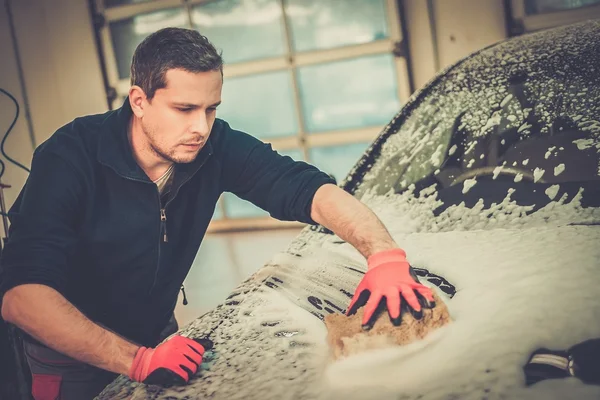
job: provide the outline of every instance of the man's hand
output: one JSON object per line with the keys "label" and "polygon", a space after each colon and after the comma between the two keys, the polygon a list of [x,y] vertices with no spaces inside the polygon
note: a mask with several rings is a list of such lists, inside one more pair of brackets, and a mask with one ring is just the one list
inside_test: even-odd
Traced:
{"label": "man's hand", "polygon": [[[311,216],[314,221],[324,226],[357,249],[368,261],[368,271],[358,286],[348,309],[347,315],[353,315],[358,308],[366,304],[362,327],[371,328],[378,314],[376,311],[380,302],[385,307],[384,297],[386,297],[388,311],[394,325],[400,325],[403,311],[409,308],[416,318],[420,318],[421,306],[434,307],[434,299],[430,289],[418,283],[406,258],[405,252],[399,248],[379,218],[365,205],[351,194],[333,184],[325,184],[316,191],[311,207]],[[401,294],[405,301],[401,304]]]}
{"label": "man's hand", "polygon": [[202,361],[205,350],[208,350],[213,346],[209,339],[192,339],[177,335],[154,348],[140,347],[136,354],[133,363],[129,372],[129,377],[134,380],[148,384],[161,385],[182,384],[187,383],[193,374],[195,374]]}
{"label": "man's hand", "polygon": [[401,323],[402,314],[401,310],[406,310],[406,304],[402,304],[402,297],[411,308],[411,312],[418,320],[421,316],[421,306],[434,307],[435,303],[431,290],[418,282],[406,258],[406,253],[401,249],[397,248],[390,250],[382,251],[374,254],[368,258],[368,270],[358,286],[348,309],[347,315],[352,315],[362,306],[366,304],[362,323],[364,328],[370,329],[373,325],[377,316],[376,310],[385,297],[390,318],[393,324],[397,326]]}

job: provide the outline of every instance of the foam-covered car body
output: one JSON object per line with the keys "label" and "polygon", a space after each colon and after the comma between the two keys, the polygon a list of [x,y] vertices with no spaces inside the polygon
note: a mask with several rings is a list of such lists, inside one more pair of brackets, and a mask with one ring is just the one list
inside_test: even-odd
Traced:
{"label": "foam-covered car body", "polygon": [[241,285],[219,306],[182,329],[182,335],[210,338],[216,344],[198,373],[187,386],[166,388],[136,384],[121,376],[103,391],[99,399],[205,399],[418,398],[422,399],[469,398],[599,398],[600,387],[584,384],[575,378],[545,381],[526,388],[522,368],[532,351],[540,347],[565,349],[584,340],[600,336],[600,304],[597,293],[600,276],[600,22],[592,21],[510,39],[478,52],[451,66],[412,96],[359,161],[341,186],[368,205],[382,220],[399,245],[404,248],[421,281],[436,290],[448,306],[454,322],[418,343],[329,364],[322,320],[325,314],[344,311],[366,267],[364,259],[353,247],[322,227],[308,227],[283,251],[273,256],[272,260]]}

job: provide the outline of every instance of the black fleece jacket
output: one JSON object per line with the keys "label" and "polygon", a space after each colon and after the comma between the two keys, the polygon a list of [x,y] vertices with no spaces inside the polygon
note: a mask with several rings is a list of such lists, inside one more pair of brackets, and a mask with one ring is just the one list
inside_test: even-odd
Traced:
{"label": "black fleece jacket", "polygon": [[[59,129],[34,151],[31,172],[9,214],[11,224],[9,236],[0,261],[0,296],[14,286],[29,283],[44,284],[57,290],[92,320],[141,345],[154,346],[173,312],[180,288],[192,264],[213,214],[217,200],[224,191],[231,192],[269,212],[274,218],[315,224],[310,215],[312,200],[317,189],[325,183],[335,183],[329,176],[310,165],[279,154],[268,145],[245,133],[233,129],[223,120],[216,119],[209,139],[193,163],[176,165],[174,179],[169,191],[161,200],[156,186],[134,160],[127,136],[127,124],[133,113],[127,100],[120,109],[102,114],[79,118]],[[167,221],[160,221],[163,210]]]}

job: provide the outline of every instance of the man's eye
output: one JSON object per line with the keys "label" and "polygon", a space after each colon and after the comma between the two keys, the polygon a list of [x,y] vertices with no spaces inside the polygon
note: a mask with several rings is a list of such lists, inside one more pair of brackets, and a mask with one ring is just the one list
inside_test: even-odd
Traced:
{"label": "man's eye", "polygon": [[184,112],[189,112],[193,110],[192,108],[178,108],[179,111]]}
{"label": "man's eye", "polygon": [[207,111],[211,113],[214,112],[216,112],[217,108],[215,107],[213,108],[209,108]]}

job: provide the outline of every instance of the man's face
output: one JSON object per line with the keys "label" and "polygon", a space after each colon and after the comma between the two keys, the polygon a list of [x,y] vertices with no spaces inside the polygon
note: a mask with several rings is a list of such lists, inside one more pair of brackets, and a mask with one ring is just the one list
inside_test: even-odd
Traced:
{"label": "man's face", "polygon": [[222,77],[220,71],[213,71],[194,73],[178,69],[171,69],[166,74],[166,87],[156,91],[152,101],[144,100],[143,113],[141,121],[143,131],[147,139],[149,150],[166,161],[177,163],[189,163],[194,161],[200,151],[207,141],[216,117],[216,107],[221,103]]}

